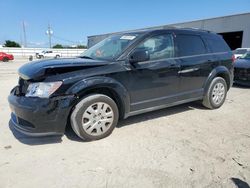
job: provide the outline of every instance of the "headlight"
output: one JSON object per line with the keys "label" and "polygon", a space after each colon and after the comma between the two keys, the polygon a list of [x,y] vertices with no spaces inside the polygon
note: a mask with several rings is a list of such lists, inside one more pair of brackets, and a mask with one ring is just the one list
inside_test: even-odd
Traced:
{"label": "headlight", "polygon": [[41,82],[33,83],[29,84],[27,91],[25,96],[28,97],[36,97],[45,98],[49,98],[49,96],[55,92],[62,84],[62,82],[60,81],[56,82]]}

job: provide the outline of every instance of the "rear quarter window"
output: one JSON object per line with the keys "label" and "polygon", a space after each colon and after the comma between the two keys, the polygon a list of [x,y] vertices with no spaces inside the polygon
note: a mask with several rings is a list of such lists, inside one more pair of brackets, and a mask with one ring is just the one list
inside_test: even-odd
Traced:
{"label": "rear quarter window", "polygon": [[231,51],[231,50],[227,44],[221,36],[218,36],[216,35],[212,37],[205,37],[205,39],[211,51],[215,53],[218,52],[226,52]]}
{"label": "rear quarter window", "polygon": [[184,56],[188,56],[204,54],[207,52],[205,45],[202,39],[199,35],[192,35],[182,34],[178,34],[176,39],[177,49],[177,53],[179,57]]}

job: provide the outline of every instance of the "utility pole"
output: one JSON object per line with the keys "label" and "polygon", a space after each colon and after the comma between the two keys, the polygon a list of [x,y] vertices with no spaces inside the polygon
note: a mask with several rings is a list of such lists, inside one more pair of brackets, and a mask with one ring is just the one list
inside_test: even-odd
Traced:
{"label": "utility pole", "polygon": [[53,31],[51,29],[50,24],[48,24],[48,30],[46,32],[47,36],[48,34],[49,40],[49,46],[51,49],[51,37],[53,33]]}
{"label": "utility pole", "polygon": [[27,47],[26,32],[25,23],[23,20],[22,24],[23,28],[23,35],[24,39],[23,44],[24,47]]}
{"label": "utility pole", "polygon": [[24,46],[23,41],[23,37],[21,32],[20,37],[20,43],[22,46],[23,48]]}

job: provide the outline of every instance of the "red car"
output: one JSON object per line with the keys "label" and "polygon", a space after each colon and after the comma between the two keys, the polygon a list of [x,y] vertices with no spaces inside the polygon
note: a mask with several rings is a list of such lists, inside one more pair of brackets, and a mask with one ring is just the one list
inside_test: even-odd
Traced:
{"label": "red car", "polygon": [[14,60],[14,56],[12,54],[8,54],[3,52],[0,52],[0,61],[7,62],[10,60]]}

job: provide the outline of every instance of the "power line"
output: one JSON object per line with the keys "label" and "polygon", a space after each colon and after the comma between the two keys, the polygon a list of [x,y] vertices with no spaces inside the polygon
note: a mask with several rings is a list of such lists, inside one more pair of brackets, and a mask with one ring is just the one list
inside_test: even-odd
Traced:
{"label": "power line", "polygon": [[53,35],[53,38],[63,41],[75,44],[80,42],[70,40],[57,36]]}
{"label": "power line", "polygon": [[48,30],[46,32],[47,36],[48,34],[49,40],[49,44],[51,45],[49,45],[51,49],[52,44],[51,41],[52,38],[62,41],[73,44],[80,44],[83,42],[68,40],[70,39],[66,39],[62,37],[54,35],[54,34],[51,28],[50,23],[48,26]]}

